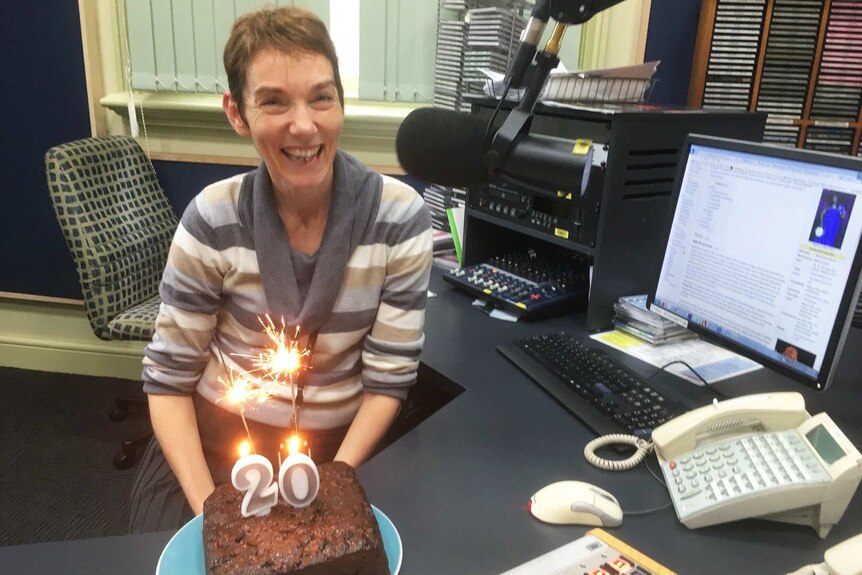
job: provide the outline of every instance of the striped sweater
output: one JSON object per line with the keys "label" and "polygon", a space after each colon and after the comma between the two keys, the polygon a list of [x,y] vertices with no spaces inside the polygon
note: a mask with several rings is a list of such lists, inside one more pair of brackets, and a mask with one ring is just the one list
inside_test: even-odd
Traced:
{"label": "striped sweater", "polygon": [[[349,424],[359,407],[363,390],[404,398],[414,382],[423,340],[424,313],[432,250],[430,216],[420,196],[413,189],[395,179],[376,174],[345,153],[336,155],[331,207],[309,292],[302,303],[293,273],[288,240],[276,210],[271,181],[264,165],[252,172],[212,184],[199,193],[186,209],[173,241],[160,290],[162,302],[153,339],[145,350],[143,371],[144,391],[154,394],[191,394],[195,392],[235,413],[239,408],[224,401],[228,367],[238,374],[253,372],[255,360],[269,341],[260,322],[267,315],[280,327],[283,322],[291,336],[299,325],[301,346],[310,334],[317,332],[309,370],[302,375],[305,388],[299,423],[307,429],[328,429]],[[282,386],[275,397],[262,404],[246,403],[245,417],[274,426],[287,426],[293,417],[290,386]]]}

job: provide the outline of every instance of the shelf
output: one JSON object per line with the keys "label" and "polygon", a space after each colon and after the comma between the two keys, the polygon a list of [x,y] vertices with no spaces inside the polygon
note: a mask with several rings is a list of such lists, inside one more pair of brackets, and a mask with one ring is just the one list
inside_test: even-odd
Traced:
{"label": "shelf", "polygon": [[689,94],[689,106],[763,111],[769,114],[763,140],[768,143],[843,154],[859,155],[862,130],[862,74],[857,63],[862,56],[862,48],[848,30],[862,31],[862,13],[846,0],[754,0],[744,3],[733,0],[702,0]]}

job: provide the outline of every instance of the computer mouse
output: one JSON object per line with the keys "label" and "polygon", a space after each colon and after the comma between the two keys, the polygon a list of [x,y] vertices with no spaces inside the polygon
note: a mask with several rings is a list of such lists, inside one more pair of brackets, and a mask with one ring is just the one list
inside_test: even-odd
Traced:
{"label": "computer mouse", "polygon": [[532,515],[544,522],[556,524],[577,524],[593,526],[615,527],[621,525],[623,516],[622,510],[616,498],[606,491],[589,483],[578,481],[560,481],[549,485],[539,490],[531,497],[528,508]]}

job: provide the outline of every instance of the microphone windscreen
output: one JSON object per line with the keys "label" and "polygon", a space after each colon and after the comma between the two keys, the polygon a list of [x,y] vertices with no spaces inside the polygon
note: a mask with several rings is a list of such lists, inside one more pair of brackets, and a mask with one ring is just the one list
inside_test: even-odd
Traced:
{"label": "microphone windscreen", "polygon": [[413,111],[403,120],[396,137],[396,150],[400,164],[408,174],[421,180],[445,186],[460,187],[488,182],[489,177],[482,160],[485,153],[485,135],[486,123],[475,115],[433,108],[420,108]]}

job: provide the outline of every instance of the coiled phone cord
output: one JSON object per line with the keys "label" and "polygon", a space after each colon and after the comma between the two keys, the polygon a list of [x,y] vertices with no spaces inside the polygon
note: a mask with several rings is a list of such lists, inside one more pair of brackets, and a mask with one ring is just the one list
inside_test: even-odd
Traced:
{"label": "coiled phone cord", "polygon": [[[610,434],[590,441],[584,448],[584,456],[589,463],[601,469],[611,471],[623,471],[631,469],[640,464],[653,449],[652,443],[636,436],[623,434]],[[616,460],[610,460],[598,456],[595,452],[600,448],[617,444],[631,445],[636,448],[635,453],[626,459]]]}

